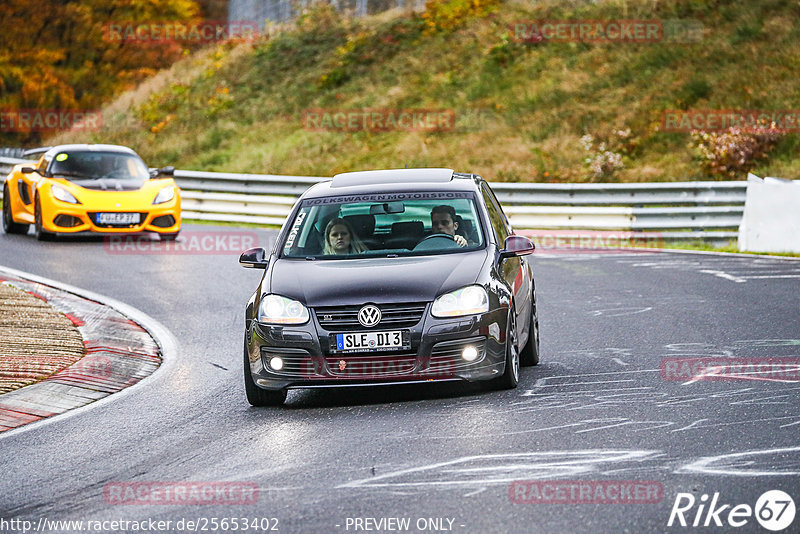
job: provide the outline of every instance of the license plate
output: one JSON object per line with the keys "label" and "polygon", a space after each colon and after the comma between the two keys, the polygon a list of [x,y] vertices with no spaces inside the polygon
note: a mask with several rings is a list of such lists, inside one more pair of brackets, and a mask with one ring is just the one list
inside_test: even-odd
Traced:
{"label": "license plate", "polygon": [[335,334],[332,350],[336,352],[345,352],[376,351],[398,349],[410,348],[408,337],[403,335],[403,331],[386,331],[382,332],[363,332]]}
{"label": "license plate", "polygon": [[97,224],[110,225],[121,225],[140,224],[140,213],[97,213],[96,220]]}

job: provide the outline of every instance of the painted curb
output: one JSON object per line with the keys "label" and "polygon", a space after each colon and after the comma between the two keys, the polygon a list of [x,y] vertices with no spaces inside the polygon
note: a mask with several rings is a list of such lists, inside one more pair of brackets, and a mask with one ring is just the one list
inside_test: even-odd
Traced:
{"label": "painted curb", "polygon": [[[22,284],[38,284],[41,291],[54,290],[53,298],[62,308],[69,307],[68,299],[77,306],[94,307],[95,313],[90,312],[88,317],[94,324],[78,326],[87,347],[87,356],[45,380],[13,391],[0,396],[0,407],[17,406],[28,408],[34,414],[30,421],[0,433],[0,439],[74,415],[130,392],[134,386],[152,378],[159,369],[171,367],[177,354],[177,342],[171,332],[157,321],[139,310],[106,296],[43,277],[0,266],[0,274],[16,280]],[[85,339],[88,332],[97,339]],[[37,292],[35,285],[27,288]],[[51,406],[50,412],[41,408]],[[130,343],[132,337],[136,342]]]}

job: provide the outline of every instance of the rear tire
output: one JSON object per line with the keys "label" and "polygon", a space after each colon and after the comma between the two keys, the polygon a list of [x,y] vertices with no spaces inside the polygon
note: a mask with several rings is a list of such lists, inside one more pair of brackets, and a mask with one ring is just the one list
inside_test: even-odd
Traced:
{"label": "rear tire", "polygon": [[247,351],[245,345],[244,356],[244,380],[246,396],[249,403],[253,406],[259,407],[268,406],[278,406],[283,404],[287,396],[287,390],[285,389],[275,391],[265,390],[257,386],[253,380],[250,370],[250,364]]}
{"label": "rear tire", "polygon": [[29,224],[18,223],[14,222],[10,204],[10,193],[7,184],[4,184],[3,191],[3,199],[2,204],[3,214],[3,228],[5,233],[10,234],[26,234],[29,228]]}
{"label": "rear tire", "polygon": [[527,341],[520,353],[520,361],[522,366],[535,366],[539,364],[539,337],[538,316],[534,291],[532,299],[531,322],[529,336]]}
{"label": "rear tire", "polygon": [[34,216],[35,220],[34,228],[37,240],[42,241],[48,241],[53,239],[54,235],[44,230],[42,226],[42,220],[41,207],[38,194],[35,200]]}

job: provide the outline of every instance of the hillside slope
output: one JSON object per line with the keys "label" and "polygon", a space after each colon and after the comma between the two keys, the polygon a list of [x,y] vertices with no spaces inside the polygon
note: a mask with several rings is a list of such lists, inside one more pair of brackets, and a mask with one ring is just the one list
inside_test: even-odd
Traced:
{"label": "hillside slope", "polygon": [[[800,5],[790,0],[763,0],[754,2],[677,0],[612,0],[588,4],[547,1],[541,3],[489,0],[451,0],[430,4],[428,14],[393,12],[357,21],[344,19],[325,7],[312,9],[294,25],[256,43],[228,44],[193,55],[106,107],[100,132],[61,134],[50,142],[75,141],[111,142],[132,146],[153,165],[173,164],[178,168],[305,175],[328,175],[347,170],[424,166],[445,166],[479,173],[494,181],[660,181],[746,177],[744,167],[716,176],[700,160],[690,133],[664,133],[662,121],[665,110],[788,110],[800,108],[800,25]],[[649,42],[594,43],[551,40],[535,43],[520,42],[513,25],[534,21],[591,21],[616,19],[657,21],[666,28],[689,29]],[[388,110],[433,110],[455,119],[454,127],[438,131],[327,131],[308,117],[333,117],[336,111],[380,110],[384,120]],[[800,144],[796,132],[774,137],[756,151],[754,173],[800,179]],[[604,158],[604,150],[618,155]]]}

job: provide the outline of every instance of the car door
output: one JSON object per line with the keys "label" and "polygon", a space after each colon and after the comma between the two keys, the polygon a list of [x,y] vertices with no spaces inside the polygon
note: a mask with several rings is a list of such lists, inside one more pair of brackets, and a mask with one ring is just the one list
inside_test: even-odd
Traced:
{"label": "car door", "polygon": [[[525,257],[511,257],[500,260],[499,271],[514,295],[518,339],[523,330],[528,328],[528,321],[531,311],[531,281]],[[492,227],[500,250],[504,247],[505,240],[513,231],[495,196],[487,184],[482,183],[482,193]]]}

